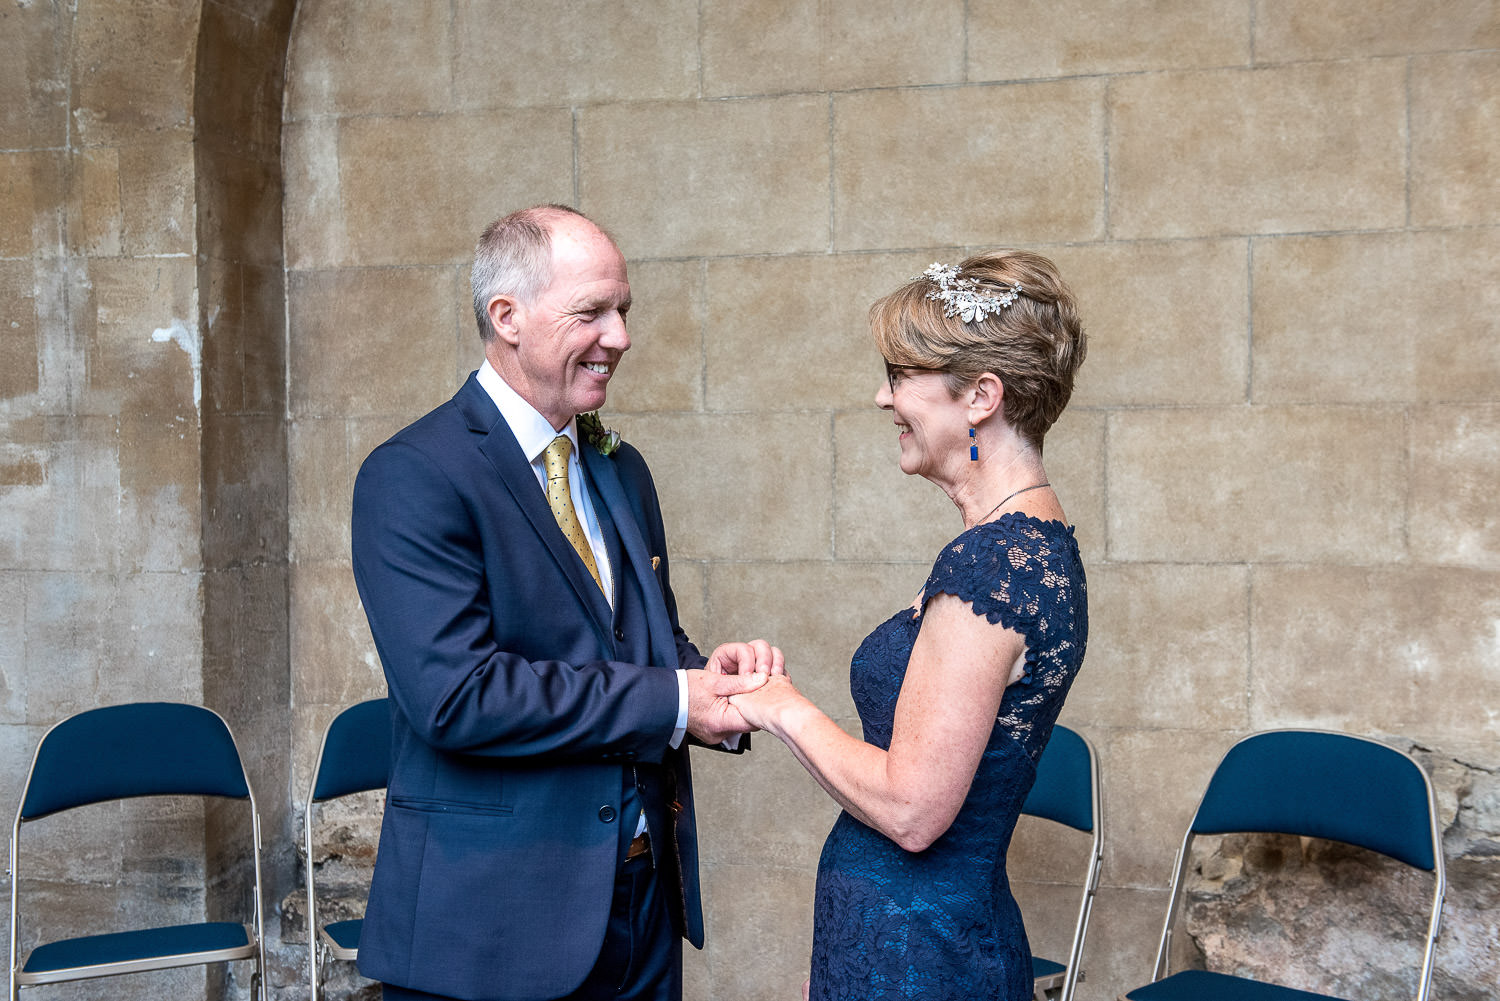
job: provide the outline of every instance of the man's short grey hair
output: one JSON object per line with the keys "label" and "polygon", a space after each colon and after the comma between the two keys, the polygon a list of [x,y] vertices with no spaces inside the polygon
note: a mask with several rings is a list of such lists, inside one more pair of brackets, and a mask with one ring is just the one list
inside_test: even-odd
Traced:
{"label": "man's short grey hair", "polygon": [[547,204],[520,210],[496,220],[487,227],[479,239],[471,272],[471,290],[475,317],[482,342],[488,343],[494,335],[488,314],[488,302],[498,295],[510,296],[525,304],[532,301],[551,283],[551,222],[561,215],[588,218],[571,207],[557,204]]}

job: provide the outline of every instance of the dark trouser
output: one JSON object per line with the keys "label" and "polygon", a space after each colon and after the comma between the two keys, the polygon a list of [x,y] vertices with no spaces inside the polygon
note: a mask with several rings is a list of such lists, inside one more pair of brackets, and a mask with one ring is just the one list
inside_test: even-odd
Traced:
{"label": "dark trouser", "polygon": [[[578,990],[558,1001],[681,1001],[681,940],[672,928],[665,898],[648,854],[623,863],[617,873],[611,911],[601,952],[595,965]],[[452,1001],[448,998],[387,984],[382,986],[384,1001]],[[558,935],[567,935],[566,929],[559,929]]]}

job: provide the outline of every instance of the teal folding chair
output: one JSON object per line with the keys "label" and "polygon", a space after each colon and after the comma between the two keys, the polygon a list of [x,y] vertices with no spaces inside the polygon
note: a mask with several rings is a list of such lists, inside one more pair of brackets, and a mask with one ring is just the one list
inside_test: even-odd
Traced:
{"label": "teal folding chair", "polygon": [[1326,1001],[1330,996],[1201,969],[1168,973],[1172,934],[1193,839],[1199,835],[1260,833],[1322,838],[1368,849],[1431,874],[1434,886],[1422,964],[1415,992],[1418,1001],[1428,1001],[1445,888],[1441,836],[1431,784],[1424,770],[1413,758],[1385,744],[1362,737],[1322,731],[1280,730],[1252,734],[1232,747],[1215,770],[1177,856],[1152,982],[1121,995],[1127,1001],[1185,1001],[1210,998],[1216,1001]]}
{"label": "teal folding chair", "polygon": [[314,815],[316,806],[344,796],[385,788],[388,780],[391,723],[388,700],[383,698],[362,702],[344,709],[331,721],[324,733],[312,777],[304,817],[304,846],[306,854],[306,884],[311,993],[312,1001],[318,1001],[329,960],[356,961],[363,918],[346,919],[319,926],[316,887],[314,877]]}
{"label": "teal folding chair", "polygon": [[[30,766],[12,831],[9,856],[11,877],[10,998],[16,1001],[20,987],[244,960],[254,961],[253,984],[261,1001],[265,1001],[260,825],[254,797],[231,733],[222,719],[208,708],[178,703],[136,703],[87,710],[57,723],[41,738]],[[161,796],[219,797],[247,802],[254,871],[254,900],[247,922],[211,921],[172,926],[115,930],[41,943],[24,956],[20,953],[22,825],[74,808],[129,798]]]}
{"label": "teal folding chair", "polygon": [[1071,1001],[1078,981],[1084,977],[1080,962],[1093,902],[1097,893],[1103,851],[1101,781],[1096,752],[1087,739],[1063,725],[1056,725],[1037,767],[1036,780],[1022,808],[1022,814],[1042,818],[1093,835],[1085,869],[1080,904],[1066,963],[1033,955],[1034,998],[1038,1001]]}

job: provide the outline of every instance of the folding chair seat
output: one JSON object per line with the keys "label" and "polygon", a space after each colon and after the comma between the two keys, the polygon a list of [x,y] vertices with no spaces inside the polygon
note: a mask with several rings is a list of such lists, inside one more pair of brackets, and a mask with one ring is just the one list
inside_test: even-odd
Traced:
{"label": "folding chair seat", "polygon": [[[88,710],[56,723],[40,740],[27,775],[11,835],[9,860],[11,873],[10,998],[16,1001],[20,987],[244,960],[254,961],[253,983],[261,1001],[265,1001],[259,818],[251,788],[231,733],[222,719],[208,708],[178,703],[135,703]],[[20,953],[22,825],[74,808],[132,798],[165,796],[218,797],[246,801],[254,873],[253,902],[245,922],[209,921],[172,926],[107,931],[38,944],[27,956]]]}
{"label": "folding chair seat", "polygon": [[306,854],[306,884],[311,986],[311,998],[317,1001],[322,988],[328,960],[356,961],[363,918],[346,919],[319,926],[316,885],[314,878],[314,809],[320,804],[349,795],[381,789],[387,785],[390,753],[390,718],[387,698],[365,701],[344,709],[331,721],[324,733],[312,777],[304,817],[304,847]]}
{"label": "folding chair seat", "polygon": [[1054,729],[1037,767],[1036,780],[1022,808],[1022,814],[1054,822],[1093,836],[1084,869],[1080,905],[1066,962],[1032,956],[1035,1001],[1071,1001],[1077,982],[1083,977],[1080,961],[1093,901],[1096,895],[1102,859],[1102,826],[1101,781],[1097,756],[1090,742],[1077,732],[1059,724]]}
{"label": "folding chair seat", "polygon": [[1210,998],[1220,1001],[1325,1001],[1331,996],[1201,969],[1168,974],[1173,928],[1195,836],[1254,833],[1323,838],[1374,851],[1432,875],[1433,890],[1422,961],[1414,993],[1418,1001],[1428,999],[1445,887],[1441,837],[1431,784],[1422,766],[1408,755],[1375,740],[1339,733],[1304,730],[1275,730],[1249,736],[1232,747],[1215,770],[1178,852],[1152,983],[1121,995],[1125,1001],[1181,1001]]}

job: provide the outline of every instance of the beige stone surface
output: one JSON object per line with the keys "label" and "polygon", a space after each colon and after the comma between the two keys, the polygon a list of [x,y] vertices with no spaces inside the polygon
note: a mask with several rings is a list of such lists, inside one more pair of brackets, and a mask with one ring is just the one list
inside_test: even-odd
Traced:
{"label": "beige stone surface", "polygon": [[886,375],[869,329],[868,310],[873,301],[897,288],[929,263],[920,254],[822,255],[732,258],[707,264],[708,311],[704,363],[708,408],[718,410],[874,409],[874,396]]}
{"label": "beige stone surface", "polygon": [[1158,73],[1116,78],[1110,84],[1109,110],[1110,234],[1121,239],[1399,227],[1405,220],[1405,70],[1400,61],[1370,61],[1350,65],[1315,63],[1264,69]]}
{"label": "beige stone surface", "polygon": [[784,745],[768,734],[752,735],[752,749],[744,755],[693,752],[695,804],[703,837],[700,847],[705,864],[814,870],[824,840],[840,810]]}
{"label": "beige stone surface", "polygon": [[669,414],[647,419],[633,417],[616,422],[621,435],[640,450],[651,465],[674,555],[678,558],[726,560],[816,560],[831,557],[831,509],[832,459],[827,416],[794,414],[722,415]]}
{"label": "beige stone surface", "polygon": [[117,256],[123,249],[123,217],[121,205],[120,150],[115,147],[95,147],[80,152],[73,160],[73,180],[69,198],[76,203],[69,230],[77,233],[76,246],[84,252],[100,256]]}
{"label": "beige stone surface", "polygon": [[1494,400],[1500,368],[1500,229],[1470,229],[1315,237],[1288,237],[1256,241],[1253,281],[1254,341],[1254,400],[1269,403],[1346,402],[1433,402]]}
{"label": "beige stone surface", "polygon": [[1365,4],[1354,0],[1332,0],[1314,5],[1289,0],[1255,0],[1254,9],[1256,59],[1270,62],[1396,55],[1456,49],[1494,48],[1500,41],[1500,13],[1488,0],[1458,0],[1443,5],[1440,13],[1416,3]]}
{"label": "beige stone surface", "polygon": [[0,149],[62,147],[67,134],[68,114],[66,89],[69,30],[59,30],[55,10],[43,5],[17,5],[7,11],[4,31],[0,33]]}
{"label": "beige stone surface", "polygon": [[[1398,734],[1426,743],[1439,736],[1492,733],[1500,697],[1500,675],[1493,669],[1494,623],[1500,616],[1500,575],[1484,571],[1458,571],[1421,567],[1257,567],[1253,573],[1252,626],[1254,669],[1251,680],[1252,726],[1301,725],[1361,733]],[[1379,692],[1379,698],[1350,699],[1351,690]]]}
{"label": "beige stone surface", "polygon": [[[1500,101],[1500,55],[1492,51],[1424,57],[1412,60],[1411,106],[1412,176],[1411,207],[1412,221],[1419,225],[1461,226],[1500,223]],[[1496,35],[1500,37],[1500,15],[1496,15]]]}
{"label": "beige stone surface", "polygon": [[579,104],[620,100],[640,101],[686,99],[698,94],[697,5],[695,0],[658,0],[649,4],[623,4],[605,0],[567,0],[559,4],[506,3],[502,12],[486,0],[460,0],[453,4],[453,43],[457,103],[464,107],[514,107]]}
{"label": "beige stone surface", "polygon": [[33,266],[30,261],[0,261],[0,402],[32,394],[38,390],[40,357]]}
{"label": "beige stone surface", "polygon": [[290,365],[305,375],[291,383],[289,406],[295,416],[403,414],[411,421],[452,395],[451,374],[455,366],[451,303],[458,293],[448,269],[418,268],[386,268],[293,273],[288,285],[288,311],[291,345]]}
{"label": "beige stone surface", "polygon": [[1104,175],[1104,90],[1100,80],[1084,79],[1023,85],[863,91],[836,96],[833,101],[834,244],[839,251],[990,244],[1000,238],[1013,243],[1094,239],[1102,235]]}
{"label": "beige stone surface", "polygon": [[75,574],[118,567],[117,537],[120,523],[120,481],[118,426],[113,419],[40,418],[5,424],[5,460],[9,482],[5,484],[6,516],[0,520],[0,566],[10,569],[67,571]]}
{"label": "beige stone surface", "polygon": [[344,418],[310,418],[294,421],[288,431],[291,555],[294,562],[346,560],[349,554],[349,525],[354,477],[365,455],[350,455],[349,428]]}
{"label": "beige stone surface", "polygon": [[[1198,805],[1204,786],[1224,753],[1244,733],[1203,730],[1134,728],[1114,730],[1078,724],[1077,729],[1086,730],[1101,756],[1104,779],[1104,813],[1107,826],[1103,872],[1107,886],[1161,890],[1162,909],[1148,919],[1159,927],[1165,912],[1165,890],[1170,881],[1175,853]],[[1153,938],[1144,976],[1149,977],[1155,942]]]}
{"label": "beige stone surface", "polygon": [[[692,411],[702,409],[703,396],[702,361],[704,349],[705,303],[703,268],[698,262],[650,261],[630,264],[628,274],[633,300],[627,324],[632,345],[610,382],[606,412]],[[478,365],[480,347],[476,336],[472,353],[474,366]]]}
{"label": "beige stone surface", "polygon": [[1245,401],[1249,374],[1249,248],[1245,240],[1206,239],[1177,241],[1112,243],[1040,249],[1052,258],[1077,299],[1088,340],[1088,356],[1078,374],[1071,406],[1233,404]]}
{"label": "beige stone surface", "polygon": [[1233,410],[1194,409],[1119,411],[1111,416],[1109,430],[1109,559],[1178,562],[1301,561],[1377,563],[1403,558],[1403,533],[1404,451],[1402,414],[1383,408],[1307,407],[1246,407]]}
{"label": "beige stone surface", "polygon": [[784,650],[788,673],[800,690],[852,733],[860,732],[849,688],[849,664],[860,642],[880,624],[912,603],[926,576],[928,567],[917,564],[839,562],[833,563],[737,563],[713,567],[708,573],[708,609],[715,642],[763,636]]}
{"label": "beige stone surface", "polygon": [[185,258],[119,258],[92,260],[87,273],[92,285],[92,330],[87,350],[89,406],[95,413],[109,413],[118,408],[139,413],[189,418],[196,413],[201,359],[201,334],[196,325],[194,262]]}
{"label": "beige stone surface", "polygon": [[149,133],[180,132],[179,138],[187,139],[192,127],[191,99],[198,11],[194,4],[159,2],[155,0],[124,0],[120,3],[86,3],[78,6],[71,25],[71,120],[76,138],[86,145],[115,143]]}
{"label": "beige stone surface", "polygon": [[[455,28],[449,5],[433,3],[370,3],[357,0],[329,0],[298,6],[298,19],[289,52],[284,114],[290,121],[328,115],[404,114],[443,110],[452,106],[453,92],[452,38]],[[482,73],[476,65],[469,70],[488,77],[488,67]],[[490,66],[502,64],[500,59],[490,59]]]}
{"label": "beige stone surface", "polygon": [[1124,73],[1173,68],[1205,68],[1248,63],[1251,54],[1250,27],[1244,4],[1233,0],[1190,0],[1164,5],[1154,0],[1111,0],[1107,2],[1024,0],[1010,3],[970,5],[968,39],[969,80],[1008,80],[1102,73]]}
{"label": "beige stone surface", "polygon": [[118,151],[123,251],[133,256],[162,255],[190,255],[195,251],[194,184],[195,150],[186,136],[177,141],[126,145]]}
{"label": "beige stone surface", "polygon": [[802,868],[717,863],[704,871],[706,950],[684,949],[684,996],[709,1001],[783,1001],[800,996],[801,984],[807,979],[812,933],[813,874]]}
{"label": "beige stone surface", "polygon": [[[0,725],[0,735],[17,733],[26,721],[26,698],[29,681],[25,656],[25,602],[29,579],[25,574],[13,571],[0,571]],[[5,802],[19,802],[18,796],[10,796],[10,783],[0,784],[0,795],[7,795]],[[21,754],[5,760],[22,761]],[[10,750],[7,746],[0,753]]]}
{"label": "beige stone surface", "polygon": [[1101,412],[1070,406],[1048,433],[1044,443],[1045,465],[1049,480],[1069,522],[1073,525],[1086,571],[1104,558],[1106,551],[1106,415]]}
{"label": "beige stone surface", "polygon": [[827,248],[829,164],[827,100],[812,95],[735,101],[622,103],[582,109],[577,113],[578,208],[604,223],[632,258],[812,251]]}
{"label": "beige stone surface", "polygon": [[[171,574],[198,561],[204,507],[199,485],[203,479],[201,445],[190,422],[175,416],[124,414],[120,420],[119,483],[120,523],[118,542],[122,567]],[[265,492],[258,497],[234,498],[255,509],[267,512]]]}
{"label": "beige stone surface", "polygon": [[906,475],[899,467],[899,444],[891,415],[874,409],[838,414],[834,419],[835,479],[835,550],[840,560],[911,562],[922,576],[911,585],[913,598],[941,547],[962,531],[962,519],[957,509],[939,487],[919,477]]}
{"label": "beige stone surface", "polygon": [[1413,413],[1411,427],[1411,468],[1408,540],[1413,563],[1434,564],[1500,571],[1500,518],[1495,501],[1497,472],[1500,468],[1500,407],[1490,405],[1420,408]]}
{"label": "beige stone surface", "polygon": [[704,0],[700,4],[700,38],[703,96],[713,98],[822,90],[824,54],[820,0]]}
{"label": "beige stone surface", "polygon": [[343,120],[338,143],[339,205],[348,242],[348,257],[330,264],[442,264],[472,261],[473,248],[484,228],[501,214],[539,202],[573,202],[571,120],[565,109],[525,109],[403,117],[362,117]]}
{"label": "beige stone surface", "polygon": [[384,693],[384,677],[359,600],[353,577],[346,562],[307,562],[291,568],[290,630],[293,703],[344,705]]}
{"label": "beige stone surface", "polygon": [[55,255],[59,249],[62,214],[60,200],[63,190],[63,160],[60,154],[49,151],[0,152],[0,258],[19,258],[34,255]]}
{"label": "beige stone surface", "polygon": [[822,56],[824,67],[823,89],[833,91],[865,88],[962,83],[966,55],[964,21],[968,5],[961,0],[938,0],[916,5],[897,0],[826,0],[822,5]]}
{"label": "beige stone surface", "polygon": [[200,252],[245,265],[280,270],[283,231],[281,205],[283,191],[279,160],[269,164],[228,151],[206,148],[201,142],[196,151],[196,161]]}
{"label": "beige stone surface", "polygon": [[1244,730],[1250,725],[1247,689],[1250,671],[1250,577],[1243,565],[1099,564],[1088,568],[1090,635],[1085,661],[1068,697],[1068,710],[1095,725],[1121,728],[1181,726],[1185,723],[1224,730]]}

